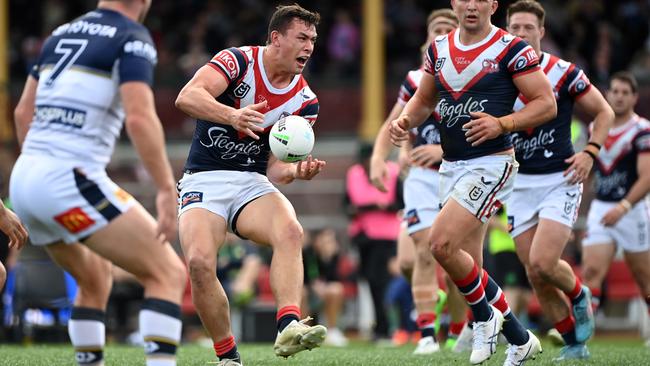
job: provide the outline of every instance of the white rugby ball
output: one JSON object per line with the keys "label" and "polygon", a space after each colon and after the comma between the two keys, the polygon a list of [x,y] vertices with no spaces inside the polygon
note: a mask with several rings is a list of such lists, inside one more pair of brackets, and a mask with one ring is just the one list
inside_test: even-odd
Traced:
{"label": "white rugby ball", "polygon": [[273,125],[269,134],[269,145],[272,152],[279,160],[286,162],[295,162],[305,159],[311,152],[313,148],[315,139],[313,130],[310,123],[302,117],[294,115],[290,115],[279,120]]}

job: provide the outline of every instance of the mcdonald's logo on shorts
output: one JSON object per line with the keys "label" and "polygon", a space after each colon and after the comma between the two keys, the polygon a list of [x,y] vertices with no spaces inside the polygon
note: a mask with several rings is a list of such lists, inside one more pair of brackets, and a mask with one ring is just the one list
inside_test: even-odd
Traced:
{"label": "mcdonald's logo on shorts", "polygon": [[80,232],[88,228],[96,222],[88,216],[80,207],[75,207],[58,215],[53,218],[64,227],[71,233],[75,234]]}

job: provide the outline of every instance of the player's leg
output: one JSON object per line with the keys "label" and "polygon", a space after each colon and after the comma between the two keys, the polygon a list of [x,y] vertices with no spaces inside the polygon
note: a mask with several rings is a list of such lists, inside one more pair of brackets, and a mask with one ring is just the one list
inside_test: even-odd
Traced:
{"label": "player's leg", "polygon": [[180,258],[168,242],[162,242],[157,236],[157,223],[140,204],[136,203],[132,207],[114,219],[106,226],[96,232],[85,241],[86,246],[105,258],[134,275],[143,286],[145,296],[139,316],[140,332],[145,341],[145,351],[148,366],[176,365],[175,354],[181,338],[182,324],[180,318],[180,304],[186,281],[186,270]]}
{"label": "player's leg", "polygon": [[6,269],[2,263],[0,263],[0,290],[1,292],[4,287],[4,285],[6,281],[7,275]]}
{"label": "player's leg", "polygon": [[445,272],[445,281],[447,288],[447,306],[450,318],[450,322],[447,341],[445,345],[445,348],[454,350],[456,352],[462,352],[471,349],[471,330],[469,327],[466,315],[468,311],[467,304],[461,293],[447,274]]}
{"label": "player's leg", "polygon": [[[482,362],[489,358],[496,350],[496,339],[503,323],[503,317],[501,313],[489,305],[486,297],[481,279],[480,261],[483,257],[481,252],[483,236],[485,231],[484,224],[480,221],[454,199],[450,199],[444,206],[434,222],[430,234],[431,248],[435,258],[447,272],[465,298],[471,309],[476,321],[474,328],[474,344],[470,360],[474,364]],[[476,261],[469,253],[479,255]]]}
{"label": "player's leg", "polygon": [[[630,270],[634,277],[636,282],[640,289],[641,294],[645,301],[649,315],[650,315],[650,253],[649,249],[644,251],[636,252],[624,251],[624,258]],[[641,328],[644,330],[642,336],[650,340],[650,334],[648,334],[648,329]]]}
{"label": "player's leg", "polygon": [[405,227],[401,227],[397,243],[397,259],[399,267],[401,272],[408,281],[411,282],[414,268],[415,264],[415,245],[410,235]]}
{"label": "player's leg", "polygon": [[604,241],[600,243],[588,243],[583,241],[581,267],[583,282],[590,290],[593,295],[592,301],[593,311],[597,310],[600,304],[600,296],[602,285],[616,253],[616,247],[614,243],[610,241]]}
{"label": "player's leg", "polygon": [[203,325],[212,339],[216,355],[221,359],[241,360],[240,359],[231,329],[229,303],[225,292],[216,275],[217,261],[217,252],[225,240],[226,230],[226,222],[224,218],[202,208],[194,208],[183,212],[179,218],[179,233],[184,255],[189,271],[192,290],[192,300]]}
{"label": "player's leg", "polygon": [[429,354],[439,351],[439,346],[435,339],[436,308],[438,296],[438,284],[436,267],[436,263],[429,247],[429,228],[411,233],[415,246],[415,263],[411,285],[416,310],[418,315],[416,323],[421,333],[421,339],[415,351],[415,354]]}
{"label": "player's leg", "polygon": [[56,243],[45,247],[52,259],[75,278],[77,285],[77,292],[68,327],[69,336],[75,351],[75,358],[79,365],[104,365],[103,351],[105,344],[105,312],[112,285],[111,263],[80,244],[74,244]]}
{"label": "player's leg", "polygon": [[273,252],[271,267],[271,285],[278,308],[277,321],[279,334],[274,347],[277,355],[286,357],[306,349],[310,349],[321,345],[326,335],[326,328],[320,325],[310,327],[300,322],[300,303],[303,280],[302,248],[303,238],[303,230],[297,219],[295,212],[289,201],[280,193],[269,193],[251,201],[241,210],[236,222],[236,228],[240,235],[258,243],[271,245]]}
{"label": "player's leg", "polygon": [[324,303],[324,310],[328,328],[328,332],[326,342],[331,345],[339,346],[343,346],[347,345],[347,339],[338,327],[338,319],[343,309],[345,299],[344,294],[344,287],[341,282],[335,281],[337,282],[325,282],[324,285],[323,297]]}

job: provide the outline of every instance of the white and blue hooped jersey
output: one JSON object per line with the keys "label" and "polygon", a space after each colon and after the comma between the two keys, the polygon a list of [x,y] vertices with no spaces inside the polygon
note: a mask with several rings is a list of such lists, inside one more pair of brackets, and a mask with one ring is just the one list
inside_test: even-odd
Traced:
{"label": "white and blue hooped jersey", "polygon": [[154,67],[157,61],[157,53],[149,32],[144,26],[112,10],[97,9],[55,29],[45,42],[40,55],[30,74],[38,80],[35,103],[35,113],[23,147],[23,154],[42,154],[68,160],[96,163],[107,165],[122,127],[125,115],[120,98],[119,88],[122,83],[136,81],[152,84]]}
{"label": "white and blue hooped jersey", "polygon": [[461,44],[458,29],[454,30],[448,34],[437,37],[430,46],[426,54],[424,70],[434,76],[439,101],[437,106],[440,117],[440,130],[444,159],[448,161],[465,160],[492,154],[512,148],[511,138],[508,134],[489,140],[475,147],[468,143],[462,126],[471,120],[470,112],[483,112],[496,117],[501,117],[512,113],[514,103],[519,92],[512,79],[539,70],[538,57],[533,48],[520,38],[514,36],[499,28],[493,26],[488,36],[478,43],[467,46]]}
{"label": "white and blue hooped jersey", "polygon": [[[436,109],[432,115],[419,126],[416,128],[412,129],[414,137],[413,147],[428,144],[440,145],[441,142],[438,127],[439,116]],[[409,71],[400,88],[397,103],[403,106],[412,98],[420,84],[424,72],[423,69],[419,69]],[[439,162],[429,167],[437,170],[440,166],[440,162]]]}
{"label": "white and blue hooped jersey", "polygon": [[280,89],[275,88],[267,78],[263,62],[264,47],[255,46],[251,47],[228,48],[217,53],[208,64],[223,75],[229,85],[225,92],[216,99],[221,103],[236,108],[267,101],[267,108],[264,112],[264,132],[258,134],[260,139],[256,140],[236,130],[231,126],[217,122],[197,120],[191,148],[184,168],[189,172],[221,170],[250,171],[265,175],[270,153],[268,138],[271,127],[280,119],[289,115],[300,115],[313,124],[317,119],[319,108],[318,99],[302,75],[296,75],[287,87]]}
{"label": "white and blue hooped jersey", "polygon": [[607,139],[600,152],[596,162],[595,186],[596,198],[601,201],[616,202],[624,198],[638,178],[637,166],[638,154],[650,152],[650,121],[635,114],[624,125],[610,129]]}
{"label": "white and blue hooped jersey", "polygon": [[[519,131],[512,133],[512,141],[515,147],[516,158],[520,165],[518,173],[531,174],[548,174],[562,171],[569,166],[564,161],[575,153],[571,139],[571,123],[574,104],[576,100],[587,93],[591,87],[591,83],[583,71],[574,64],[547,53],[541,53],[540,58],[540,65],[552,85],[557,104],[557,114],[556,118],[537,127],[524,131]],[[526,105],[527,101],[521,93],[514,104],[514,110],[518,111]]]}

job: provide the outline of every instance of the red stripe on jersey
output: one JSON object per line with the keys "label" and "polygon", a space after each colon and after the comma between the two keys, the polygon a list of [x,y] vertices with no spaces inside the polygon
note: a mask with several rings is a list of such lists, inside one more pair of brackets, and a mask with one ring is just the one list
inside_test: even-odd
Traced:
{"label": "red stripe on jersey", "polygon": [[[478,47],[465,51],[458,48],[455,44],[455,38],[454,33],[458,30],[456,29],[450,33],[448,37],[449,41],[449,52],[451,60],[450,60],[459,74],[470,64],[488,48],[503,36],[503,32],[497,31],[489,41]],[[465,60],[463,64],[456,63],[460,58]]]}
{"label": "red stripe on jersey", "polygon": [[559,93],[559,91],[562,86],[565,82],[568,77],[569,74],[572,73],[575,68],[575,64],[571,64],[567,71],[566,71],[557,83],[555,87],[556,94],[557,93]]}

